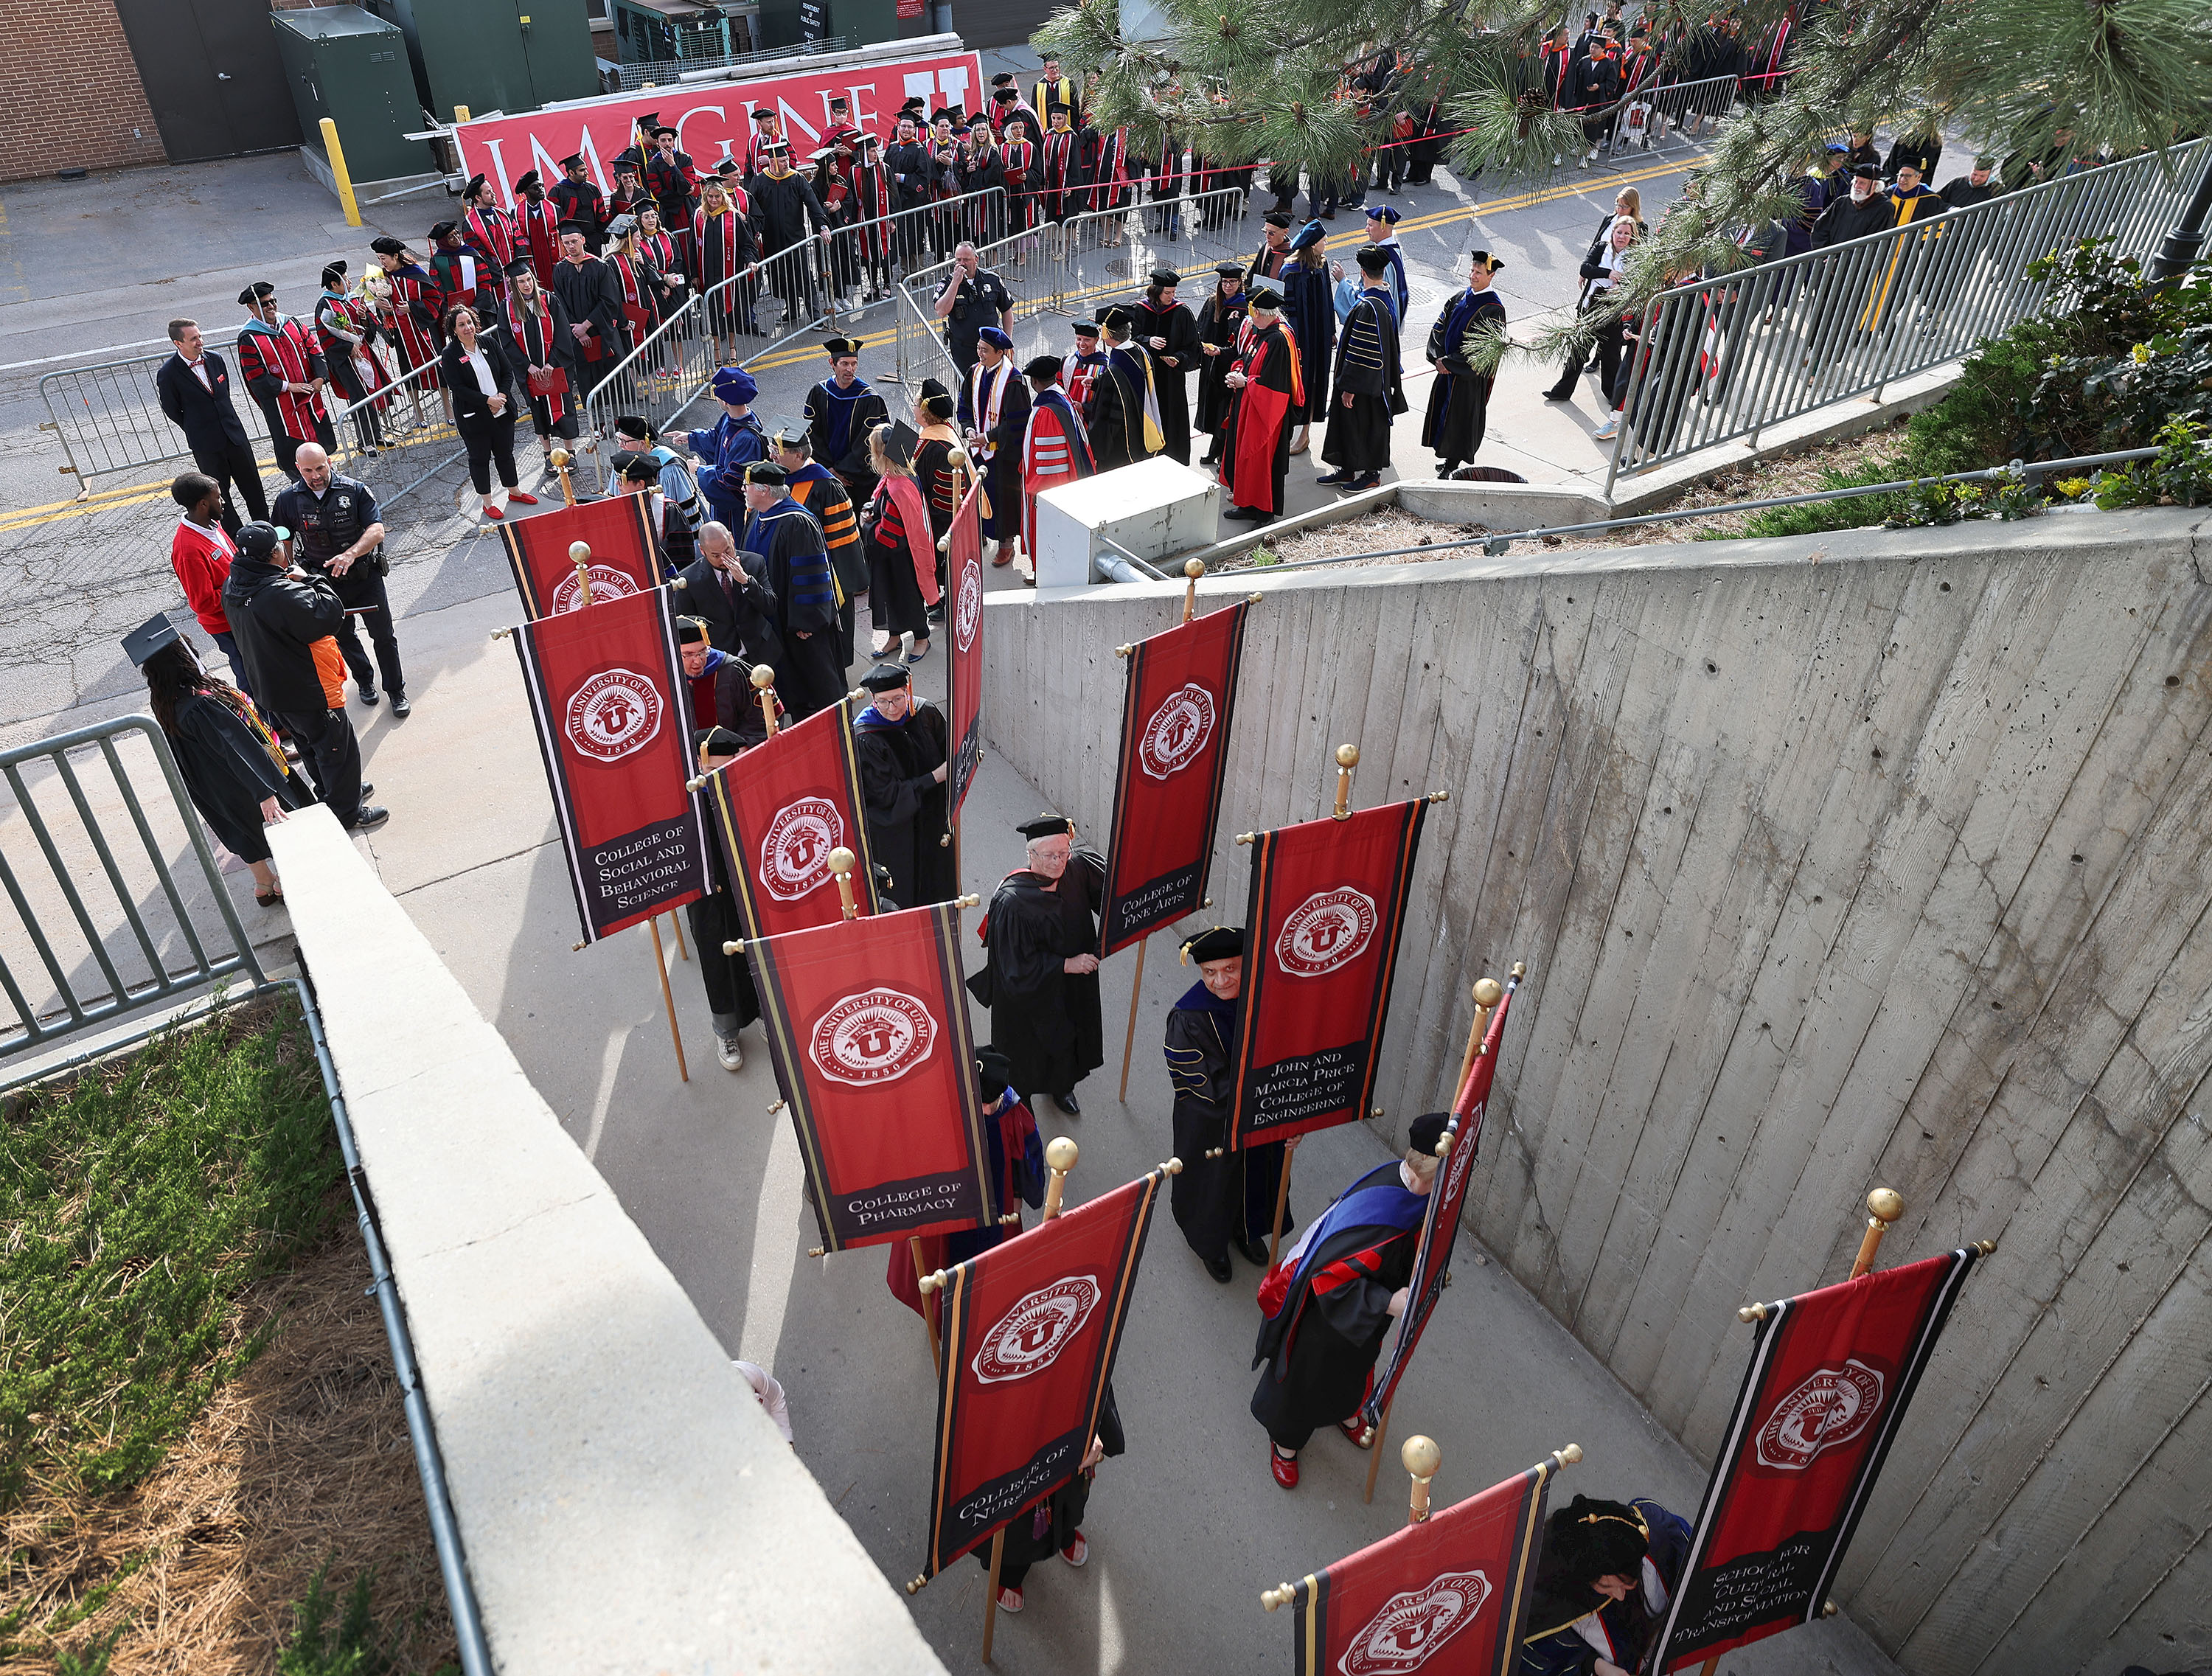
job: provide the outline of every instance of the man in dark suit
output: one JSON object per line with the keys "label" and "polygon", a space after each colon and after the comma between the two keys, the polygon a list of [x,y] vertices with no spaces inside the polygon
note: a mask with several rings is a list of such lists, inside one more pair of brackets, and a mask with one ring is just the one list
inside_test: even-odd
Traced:
{"label": "man in dark suit", "polygon": [[155,381],[160,404],[166,416],[183,430],[196,465],[222,489],[222,524],[234,537],[242,524],[232,498],[233,486],[253,521],[265,521],[270,513],[251,441],[232,401],[230,372],[218,355],[206,348],[198,323],[189,319],[170,321],[167,331],[176,353],[156,371]]}
{"label": "man in dark suit", "polygon": [[705,621],[711,647],[727,654],[742,657],[748,664],[766,663],[775,667],[783,644],[775,625],[776,595],[762,577],[749,569],[744,561],[750,557],[757,566],[765,563],[756,556],[741,552],[729,526],[712,520],[700,526],[696,537],[698,557],[679,573],[684,586],[680,595],[684,610]]}

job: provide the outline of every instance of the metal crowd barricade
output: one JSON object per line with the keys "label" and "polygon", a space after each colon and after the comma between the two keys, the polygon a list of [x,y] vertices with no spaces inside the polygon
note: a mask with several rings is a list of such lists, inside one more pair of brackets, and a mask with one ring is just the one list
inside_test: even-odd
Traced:
{"label": "metal crowd barricade", "polygon": [[2047,288],[2027,277],[2027,264],[2089,236],[2110,238],[2118,255],[2148,256],[2178,217],[2212,162],[2212,142],[2197,141],[2167,154],[2140,155],[1844,244],[1679,285],[1652,298],[1632,353],[1607,492],[1617,479],[1741,437],[1756,446],[1763,429],[1819,408],[1867,394],[1878,400],[1887,385],[1954,361],[2035,313]]}
{"label": "metal crowd barricade", "polygon": [[[239,973],[259,987],[267,981],[216,868],[215,858],[161,728],[149,716],[131,714],[0,753],[0,772],[13,806],[0,803],[0,883],[15,915],[14,926],[0,925],[0,984],[16,1020],[0,1035],[0,1061],[80,1030],[179,999]],[[179,816],[198,871],[212,904],[191,903],[168,856],[177,843],[158,837],[116,744],[142,734]],[[102,811],[127,818],[136,844],[111,845]],[[108,781],[80,774],[78,760],[96,752]],[[34,849],[43,869],[29,864]]]}
{"label": "metal crowd barricade", "polygon": [[438,366],[434,361],[404,376],[360,402],[329,407],[330,416],[338,445],[337,469],[369,488],[380,507],[387,507],[447,469],[466,452],[452,419],[450,397],[434,386]]}
{"label": "metal crowd barricade", "polygon": [[[1250,253],[1238,241],[1245,225],[1248,194],[1241,188],[1224,188],[1191,197],[1141,203],[1073,217],[1060,228],[1061,237],[1047,246],[1051,259],[1052,311],[1064,314],[1078,313],[1092,298],[1144,287],[1154,265],[1188,266],[1204,246],[1239,258]],[[1101,235],[1118,224],[1122,238],[1109,243]],[[1125,252],[1086,264],[1107,252]]]}
{"label": "metal crowd barricade", "polygon": [[1704,137],[1705,131],[1728,116],[1738,94],[1738,78],[1724,76],[1689,82],[1668,82],[1641,89],[1613,113],[1601,147],[1601,161],[1631,152],[1656,152],[1669,155],[1690,147]]}
{"label": "metal crowd barricade", "polygon": [[88,497],[93,478],[136,471],[191,457],[182,430],[162,412],[155,383],[155,373],[170,356],[167,352],[47,373],[39,380],[39,391],[50,417],[40,427],[58,435],[69,463],[60,470],[78,478],[78,500]]}

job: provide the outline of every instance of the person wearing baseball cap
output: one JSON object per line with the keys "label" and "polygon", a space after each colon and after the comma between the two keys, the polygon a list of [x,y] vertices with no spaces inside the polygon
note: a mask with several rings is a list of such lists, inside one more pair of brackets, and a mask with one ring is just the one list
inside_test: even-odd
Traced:
{"label": "person wearing baseball cap", "polygon": [[885,662],[867,671],[860,683],[872,696],[854,723],[854,748],[872,860],[890,873],[890,894],[901,907],[921,907],[950,900],[959,893],[951,846],[942,841],[950,833],[947,792],[949,730],[942,710],[913,694],[910,672],[902,662]]}
{"label": "person wearing baseball cap", "polygon": [[[343,701],[344,666],[333,638],[344,620],[344,609],[330,580],[290,568],[287,544],[292,532],[258,520],[243,525],[235,539],[237,552],[222,591],[222,606],[260,709],[300,745],[322,799],[346,830],[374,830],[388,819],[387,809],[365,805],[359,747]],[[317,648],[325,643],[326,661],[335,667],[327,679]]]}
{"label": "person wearing baseball cap", "polygon": [[[1249,1406],[1269,1436],[1272,1475],[1287,1491],[1300,1482],[1299,1454],[1315,1430],[1333,1424],[1360,1448],[1373,1442],[1359,1413],[1382,1344],[1409,1302],[1408,1285],[1427,1204],[1440,1161],[1437,1149],[1449,1126],[1446,1114],[1431,1113],[1413,1120],[1402,1157],[1382,1163],[1354,1181],[1278,1260],[1260,1290],[1264,1319],[1253,1363],[1262,1370]],[[1317,1305],[1325,1283],[1328,1309]]]}
{"label": "person wearing baseball cap", "polygon": [[1031,1096],[1049,1093],[1060,1111],[1074,1118],[1082,1114],[1073,1090],[1085,1076],[1104,1062],[1095,919],[1105,887],[1105,858],[1096,849],[1075,843],[1073,823],[1064,816],[1048,812],[1016,826],[1026,846],[1025,865],[1004,878],[990,897],[983,926],[989,970],[978,977],[992,1016],[992,1039],[1012,1063],[1011,1083]]}

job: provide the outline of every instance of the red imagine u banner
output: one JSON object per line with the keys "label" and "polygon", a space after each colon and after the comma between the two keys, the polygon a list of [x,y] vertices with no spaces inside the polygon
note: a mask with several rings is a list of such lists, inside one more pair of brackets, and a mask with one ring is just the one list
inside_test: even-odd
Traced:
{"label": "red imagine u banner", "polygon": [[1651,1667],[1662,1673],[1698,1662],[1816,1618],[1820,1613],[1903,1416],[1978,1250],[1968,1248],[1782,1301],[1757,1326],[1749,1368],[1694,1527],[1692,1543]]}
{"label": "red imagine u banner", "polygon": [[924,1576],[934,1576],[1001,1525],[1073,1479],[1096,1432],[1163,1171],[1157,1170],[952,1268],[943,1293],[936,1458]]}
{"label": "red imagine u banner", "polygon": [[1417,799],[1259,834],[1255,836],[1231,1145],[1249,1147],[1364,1117],[1372,1092],[1397,952],[1426,803]]}
{"label": "red imagine u banner", "polygon": [[1099,951],[1103,958],[1195,909],[1203,900],[1220,803],[1248,604],[1243,601],[1136,643],[1129,658]]}
{"label": "red imagine u banner", "polygon": [[580,609],[585,603],[577,568],[568,555],[571,543],[581,540],[590,548],[591,604],[602,604],[658,587],[648,496],[623,495],[503,524],[500,531],[519,593],[531,620]]}
{"label": "red imagine u banner", "polygon": [[488,117],[456,126],[463,175],[485,174],[505,207],[514,204],[513,182],[534,169],[550,182],[563,178],[557,160],[580,151],[590,179],[605,192],[613,190],[605,161],[630,145],[636,118],[650,112],[678,131],[678,149],[691,156],[703,176],[744,148],[754,131],[749,113],[761,103],[777,107],[797,158],[817,149],[830,128],[828,100],[842,95],[848,102],[852,124],[889,141],[897,111],[908,96],[923,96],[928,108],[978,108],[986,93],[977,53],[953,52],[860,63],[745,81],[662,87],[510,116]]}
{"label": "red imagine u banner", "polygon": [[667,589],[653,589],[597,608],[526,623],[514,633],[586,939],[592,942],[703,896],[709,888],[702,812],[685,787],[690,771],[686,689],[681,680]]}
{"label": "red imagine u banner", "polygon": [[984,578],[981,557],[980,505],[982,486],[979,480],[959,506],[951,531],[948,559],[952,585],[952,627],[950,666],[950,817],[956,821],[980,761],[980,721],[982,655],[980,634]]}
{"label": "red imagine u banner", "polygon": [[791,1111],[824,1246],[831,1252],[934,1231],[979,1227],[988,1212],[988,1161],[957,943],[957,908],[940,904],[771,938],[747,944],[778,1083]]}
{"label": "red imagine u banner", "polygon": [[848,711],[838,703],[785,729],[708,776],[708,792],[748,938],[769,937],[837,922],[842,918],[842,900],[829,865],[830,854],[842,846],[856,856],[852,878],[859,913],[872,916],[878,909]]}
{"label": "red imagine u banner", "polygon": [[1410,1279],[1408,1306],[1401,1315],[1386,1360],[1376,1374],[1363,1412],[1373,1425],[1388,1409],[1440,1295],[1451,1258],[1494,1074],[1508,1009],[1521,977],[1517,972],[1510,977],[1455,1102],[1447,1130],[1453,1141],[1441,1164],[1431,1192]]}
{"label": "red imagine u banner", "polygon": [[1552,1460],[1397,1532],[1295,1585],[1295,1670],[1298,1676],[1510,1676],[1519,1661],[1523,1586],[1540,1547]]}

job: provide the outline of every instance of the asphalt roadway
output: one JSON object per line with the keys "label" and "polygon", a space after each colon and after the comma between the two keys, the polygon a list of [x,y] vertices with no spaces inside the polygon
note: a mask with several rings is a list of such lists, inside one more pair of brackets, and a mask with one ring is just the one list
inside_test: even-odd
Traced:
{"label": "asphalt roadway", "polygon": [[[791,1127],[767,1111],[777,1091],[757,1029],[741,1073],[719,1069],[696,965],[667,954],[691,1080],[679,1082],[643,928],[573,954],[576,926],[511,649],[488,636],[519,616],[497,543],[477,527],[453,473],[402,503],[392,584],[415,715],[355,708],[368,769],[394,818],[366,843],[378,867],[734,1355],[769,1364],[787,1388],[799,1452],[893,1582],[919,1570],[930,1472],[933,1378],[922,1323],[888,1296],[878,1249],[814,1260]],[[1164,1204],[1153,1228],[1115,1381],[1131,1448],[1102,1469],[1086,1523],[1091,1564],[1079,1572],[1048,1559],[1031,1574],[1026,1611],[999,1623],[996,1667],[1010,1673],[1274,1673],[1289,1655],[1290,1617],[1262,1612],[1258,1594],[1380,1538],[1405,1516],[1397,1441],[1422,1430],[1441,1444],[1440,1505],[1462,1498],[1572,1441],[1587,1451],[1556,1494],[1648,1495],[1692,1514],[1705,1474],[1584,1350],[1463,1233],[1448,1290],[1402,1390],[1372,1506],[1359,1494],[1369,1458],[1329,1432],[1310,1446],[1301,1488],[1286,1494],[1267,1475],[1264,1436],[1248,1414],[1256,1270],[1218,1286],[1184,1247]],[[292,159],[270,158],[0,189],[0,360],[16,361],[157,335],[173,313],[228,323],[238,288],[265,274],[301,305],[331,252],[364,246]],[[139,707],[142,692],[115,642],[125,628],[179,600],[167,566],[167,470],[116,485],[87,509],[63,501],[32,368],[0,370],[0,556],[12,605],[0,630],[0,738],[9,743]],[[1452,288],[1448,264],[1477,242],[1508,256],[1505,293],[1515,314],[1557,304],[1615,182],[1599,177],[1492,214],[1443,177],[1400,200],[1432,222],[1405,238],[1415,270],[1414,325]],[[1079,1142],[1071,1203],[1126,1181],[1168,1155],[1170,1093],[1159,1052],[1165,1010],[1189,981],[1158,940],[1139,1004],[1127,1104],[1113,1097],[1135,957],[1126,951],[1103,968],[1110,1065],[1085,1083],[1081,1120],[1040,1112],[1041,1127]],[[1040,807],[1039,794],[988,752],[966,811],[965,888],[983,891],[1020,857],[1012,823]],[[1865,1676],[1893,1669],[1847,1619],[1834,1619],[1726,1657],[1726,1673]],[[973,1668],[982,1621],[981,1568],[965,1562],[914,1598],[915,1618],[952,1669]],[[1358,1125],[1311,1137],[1298,1151],[1291,1201],[1301,1219],[1387,1152]],[[793,399],[814,363],[796,361],[762,408]],[[277,938],[283,914],[258,910],[234,877],[247,921]],[[1216,901],[1241,900],[1242,877],[1213,880]],[[923,692],[940,695],[944,662],[922,665]],[[1646,181],[1648,214],[1675,176]]]}

